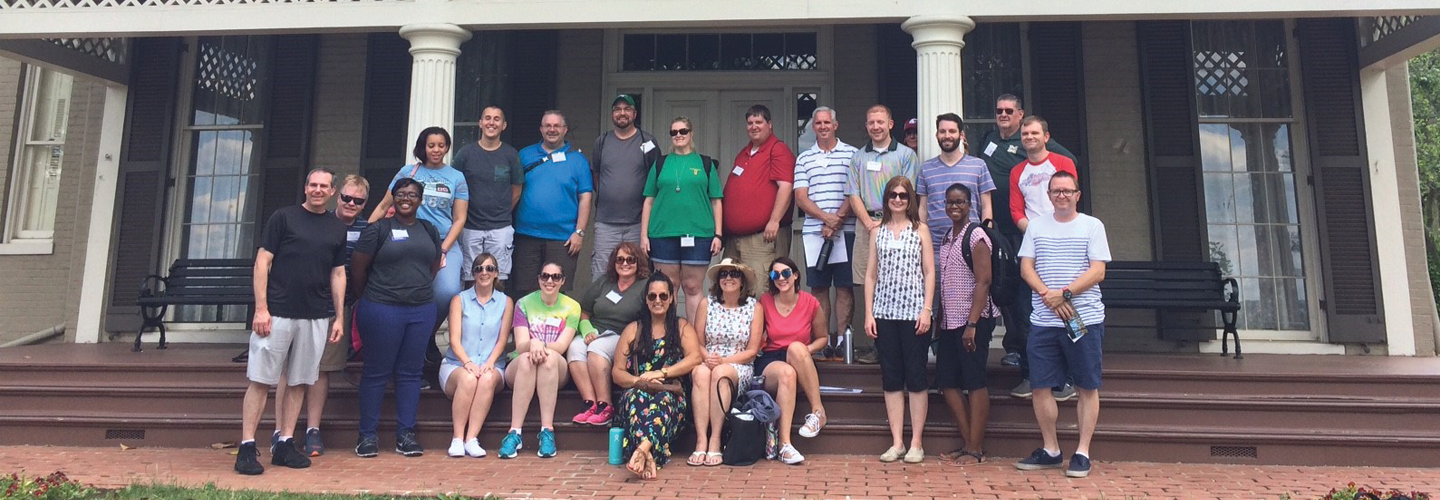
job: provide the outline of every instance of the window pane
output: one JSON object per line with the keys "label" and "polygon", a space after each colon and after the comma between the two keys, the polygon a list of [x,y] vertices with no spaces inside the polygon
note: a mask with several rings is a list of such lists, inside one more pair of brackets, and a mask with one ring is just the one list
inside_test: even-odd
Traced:
{"label": "window pane", "polygon": [[1222,275],[1228,277],[1238,276],[1239,265],[1238,260],[1238,242],[1235,232],[1235,226],[1229,225],[1210,225],[1208,228],[1210,261],[1219,264]]}
{"label": "window pane", "polygon": [[716,34],[697,34],[689,36],[688,70],[721,70],[720,57],[720,36]]}
{"label": "window pane", "polygon": [[201,37],[198,46],[194,85],[194,125],[260,124],[263,100],[261,92],[266,80],[264,70],[268,56],[265,37],[234,36],[230,37]]}
{"label": "window pane", "polygon": [[1278,328],[1276,285],[1276,280],[1265,278],[1249,278],[1244,281],[1252,285],[1245,287],[1245,291],[1253,293],[1249,298],[1243,301],[1242,312],[1246,317],[1247,329],[1274,329]]}
{"label": "window pane", "polygon": [[1278,303],[1277,303],[1279,323],[1277,328],[1291,330],[1305,330],[1310,328],[1308,312],[1308,300],[1305,288],[1305,279],[1281,279],[1276,281]]}
{"label": "window pane", "polygon": [[1257,206],[1258,202],[1255,195],[1255,191],[1260,191],[1263,197],[1264,185],[1264,177],[1257,175],[1242,174],[1233,176],[1234,184],[1234,203],[1235,221],[1241,223],[1265,222],[1264,210],[1265,206],[1262,202]]}
{"label": "window pane", "polygon": [[746,34],[721,34],[721,55],[722,69],[729,70],[746,70],[754,68],[755,64],[751,53],[752,36]]}
{"label": "window pane", "polygon": [[667,34],[656,36],[656,70],[681,70],[686,69],[686,35]]}
{"label": "window pane", "polygon": [[785,37],[786,51],[786,69],[801,70],[816,69],[818,60],[817,39],[815,33],[786,33]]}
{"label": "window pane", "polygon": [[1200,124],[1199,129],[1201,152],[1202,169],[1206,171],[1231,171],[1231,164],[1230,134],[1228,125],[1220,124]]}
{"label": "window pane", "polygon": [[623,70],[628,71],[649,71],[655,69],[655,35],[644,34],[625,35],[623,53]]}
{"label": "window pane", "polygon": [[966,36],[966,44],[962,51],[962,83],[964,90],[963,118],[972,119],[994,120],[995,97],[1007,93],[1024,97],[1023,78],[1023,61],[1021,53],[1020,28],[1019,23],[982,23]]}
{"label": "window pane", "polygon": [[1234,223],[1236,215],[1232,174],[1206,173],[1203,176],[1205,188],[1207,222],[1212,224],[1219,223]]}
{"label": "window pane", "polygon": [[1236,228],[1239,241],[1239,250],[1241,255],[1240,264],[1240,276],[1251,276],[1270,275],[1271,270],[1270,261],[1270,235],[1267,226],[1241,225]]}

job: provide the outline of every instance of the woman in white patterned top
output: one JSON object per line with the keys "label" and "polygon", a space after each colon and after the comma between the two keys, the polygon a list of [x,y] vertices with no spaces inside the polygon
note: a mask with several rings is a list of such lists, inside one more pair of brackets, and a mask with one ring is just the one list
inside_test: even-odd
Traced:
{"label": "woman in white patterned top", "polygon": [[[874,239],[865,278],[866,310],[865,332],[874,340],[882,371],[882,387],[893,445],[879,457],[882,462],[893,462],[902,458],[909,464],[923,461],[922,434],[928,412],[928,399],[926,374],[927,352],[935,282],[933,251],[928,227],[920,216],[913,183],[903,175],[891,179],[885,186],[885,209],[881,225],[872,235]],[[908,453],[903,442],[903,421],[907,397],[901,391],[907,392],[911,415],[912,435]]]}
{"label": "woman in white patterned top", "polygon": [[742,390],[748,386],[753,373],[751,363],[760,350],[764,330],[763,315],[751,291],[757,279],[754,271],[742,263],[727,258],[707,270],[712,284],[706,307],[699,309],[696,327],[704,342],[703,363],[691,372],[692,384],[691,402],[694,412],[697,440],[695,450],[686,462],[690,466],[716,466],[722,463],[720,436],[723,424],[723,408],[729,405],[732,397],[728,384],[720,383],[723,379],[735,384]]}

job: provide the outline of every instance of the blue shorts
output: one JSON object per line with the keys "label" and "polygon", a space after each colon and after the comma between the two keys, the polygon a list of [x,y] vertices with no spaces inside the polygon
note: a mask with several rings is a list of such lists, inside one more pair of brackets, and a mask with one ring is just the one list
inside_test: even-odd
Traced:
{"label": "blue shorts", "polygon": [[[819,271],[814,267],[806,267],[806,285],[811,288],[829,287],[834,286],[848,288],[854,287],[851,262],[831,263],[824,272]],[[847,230],[845,234],[846,256],[853,256],[855,233]]]}
{"label": "blue shorts", "polygon": [[711,237],[695,237],[694,245],[690,247],[681,246],[681,237],[658,238],[650,237],[650,257],[654,263],[663,264],[678,264],[694,266],[709,266],[711,261],[711,253],[710,249],[713,236]]}
{"label": "blue shorts", "polygon": [[1064,386],[1068,374],[1077,388],[1095,390],[1101,388],[1102,349],[1104,330],[1104,324],[1087,325],[1088,333],[1078,341],[1071,341],[1065,327],[1052,327],[1032,326],[1027,345],[1029,358],[1030,380],[1032,388],[1058,388]]}

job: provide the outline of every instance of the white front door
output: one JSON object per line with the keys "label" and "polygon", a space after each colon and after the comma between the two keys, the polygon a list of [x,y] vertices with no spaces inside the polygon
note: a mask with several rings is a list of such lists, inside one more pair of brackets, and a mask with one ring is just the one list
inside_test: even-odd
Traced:
{"label": "white front door", "polygon": [[694,142],[696,150],[717,160],[726,179],[733,166],[735,156],[748,141],[745,123],[745,114],[754,104],[762,104],[770,108],[774,133],[793,150],[795,146],[795,119],[793,106],[787,103],[785,89],[739,90],[670,90],[656,89],[654,111],[645,115],[645,129],[654,131],[668,142],[668,132],[671,121],[680,115],[689,118],[693,125]]}

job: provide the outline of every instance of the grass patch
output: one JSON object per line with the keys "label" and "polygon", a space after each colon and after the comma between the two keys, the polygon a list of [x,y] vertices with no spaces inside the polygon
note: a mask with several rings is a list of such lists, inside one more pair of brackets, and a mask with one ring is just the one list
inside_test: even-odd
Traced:
{"label": "grass patch", "polygon": [[107,500],[426,500],[500,500],[498,496],[475,497],[456,494],[448,494],[417,496],[406,496],[363,494],[359,495],[343,494],[326,494],[219,489],[213,483],[200,487],[186,487],[171,485],[131,485],[119,490],[106,492],[102,497]]}

